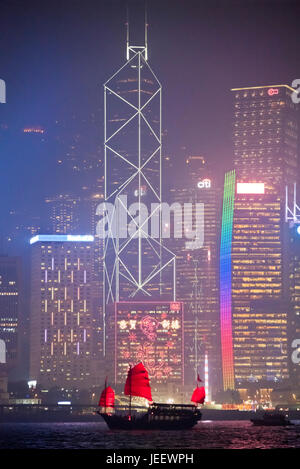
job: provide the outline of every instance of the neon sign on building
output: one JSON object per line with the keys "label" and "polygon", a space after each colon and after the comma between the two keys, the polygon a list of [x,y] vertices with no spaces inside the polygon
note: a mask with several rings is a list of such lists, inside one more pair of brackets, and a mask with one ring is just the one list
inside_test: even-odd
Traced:
{"label": "neon sign on building", "polygon": [[201,180],[197,183],[197,187],[200,189],[207,189],[211,188],[211,180],[207,178],[202,180]]}
{"label": "neon sign on building", "polygon": [[265,192],[265,190],[264,183],[239,183],[238,181],[237,186],[237,194],[264,194]]}
{"label": "neon sign on building", "polygon": [[232,235],[234,205],[235,191],[235,170],[225,173],[222,219],[221,243],[220,252],[220,317],[221,339],[222,360],[223,382],[224,390],[229,389],[234,389],[235,385],[234,376],[234,362],[233,351],[232,328],[232,316],[231,293],[231,257]]}
{"label": "neon sign on building", "polygon": [[150,379],[158,384],[169,382],[183,383],[183,304],[179,302],[132,302],[118,302],[114,304],[114,310],[110,314],[110,320],[107,328],[109,339],[107,347],[111,349],[107,352],[114,366],[114,383],[122,383],[127,373],[129,365],[134,365],[141,361],[147,369]]}
{"label": "neon sign on building", "polygon": [[268,94],[269,96],[278,95],[279,91],[278,89],[271,88],[269,89],[268,90]]}
{"label": "neon sign on building", "polygon": [[37,242],[93,242],[95,238],[91,235],[36,235],[29,240],[30,244],[34,244]]}

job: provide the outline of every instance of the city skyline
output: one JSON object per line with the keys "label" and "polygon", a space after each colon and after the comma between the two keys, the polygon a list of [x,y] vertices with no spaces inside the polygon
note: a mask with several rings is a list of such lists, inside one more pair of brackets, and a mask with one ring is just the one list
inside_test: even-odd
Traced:
{"label": "city skyline", "polygon": [[[86,30],[86,20],[82,20],[80,2],[72,3],[69,22],[70,32],[76,26],[81,26],[83,37],[72,34],[69,39],[54,18],[49,17],[47,7],[33,1],[28,3],[28,11],[37,21],[37,28],[28,32],[28,19],[24,21],[21,9],[16,16],[5,1],[2,7],[6,24],[1,24],[3,50],[12,50],[15,58],[20,53],[14,48],[18,37],[18,23],[29,38],[23,51],[24,59],[12,63],[4,53],[1,64],[7,87],[7,103],[1,106],[1,124],[8,127],[1,130],[4,153],[14,152],[15,163],[7,158],[2,162],[1,173],[8,176],[1,180],[1,219],[5,225],[10,210],[19,208],[23,211],[25,202],[40,211],[39,199],[51,195],[52,185],[46,182],[42,187],[36,183],[39,175],[56,174],[57,184],[64,185],[68,173],[65,162],[73,152],[76,159],[81,159],[83,145],[90,156],[103,160],[102,146],[103,106],[101,88],[110,71],[125,59],[126,33],[126,10],[124,2],[101,2],[98,19],[91,20],[88,8],[84,16],[92,21],[90,31]],[[238,2],[228,3],[226,7],[217,2],[201,7],[205,10],[194,17],[203,23],[203,27],[198,29],[196,19],[191,19],[197,11],[197,2],[188,2],[184,9],[179,2],[172,2],[173,23],[166,20],[167,4],[157,12],[158,4],[154,0],[149,7],[149,42],[150,58],[163,77],[163,155],[171,155],[179,165],[190,154],[200,154],[230,171],[231,140],[230,108],[232,87],[284,83],[290,84],[297,76],[297,59],[290,46],[296,26],[294,16],[280,3],[272,5],[272,24],[267,22],[267,4],[257,5],[253,2],[244,9]],[[49,43],[47,34],[43,33],[43,50],[37,41],[43,27],[46,31],[55,26],[59,32]],[[245,32],[228,26],[235,21],[247,12],[248,17]],[[29,187],[23,194],[21,204],[19,188],[24,173],[35,187],[34,191]],[[36,126],[46,129],[44,135],[21,134],[21,129]],[[288,37],[280,21],[283,10],[290,28]],[[190,33],[184,34],[184,18],[190,18]],[[38,151],[35,137],[40,136],[46,141]],[[101,21],[106,21],[107,17],[112,18],[109,31],[106,24],[101,28]],[[273,46],[275,28],[280,47]],[[177,125],[175,116],[184,116],[181,125]],[[24,141],[31,146],[30,152],[24,150]],[[76,62],[71,53],[73,46],[77,52]],[[72,133],[81,135],[79,141],[75,142]],[[79,187],[77,180],[67,189]],[[188,92],[184,85],[186,79],[190,84]],[[204,44],[199,50],[197,43]],[[246,36],[242,42],[239,35]],[[224,57],[230,62],[224,64]],[[105,47],[108,39],[110,47]],[[64,15],[64,8],[59,10]]]}
{"label": "city skyline", "polygon": [[[194,424],[209,412],[253,411],[284,408],[300,413],[300,190],[300,113],[299,62],[296,53],[300,4],[293,1],[186,1],[129,0],[99,1],[65,0],[53,3],[28,0],[25,10],[20,0],[2,2],[5,24],[0,17],[0,39],[5,47],[0,69],[6,95],[0,106],[0,414],[11,404],[12,414],[19,411],[18,405],[35,406],[86,406],[97,405],[100,387],[105,384],[97,409],[109,428],[134,429],[142,406],[147,409],[149,425],[179,425],[192,411]],[[114,404],[107,411],[107,389]]]}

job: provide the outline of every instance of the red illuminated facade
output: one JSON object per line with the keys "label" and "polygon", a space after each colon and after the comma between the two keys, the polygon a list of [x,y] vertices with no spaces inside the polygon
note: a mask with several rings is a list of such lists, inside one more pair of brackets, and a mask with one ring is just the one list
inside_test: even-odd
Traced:
{"label": "red illuminated facade", "polygon": [[175,383],[182,384],[184,379],[183,365],[184,361],[183,352],[183,304],[179,302],[117,302],[111,305],[107,320],[107,345],[108,363],[112,363],[112,369],[108,370],[111,380],[117,384],[124,383],[126,378],[129,366],[142,362],[148,371],[151,382],[156,384]]}

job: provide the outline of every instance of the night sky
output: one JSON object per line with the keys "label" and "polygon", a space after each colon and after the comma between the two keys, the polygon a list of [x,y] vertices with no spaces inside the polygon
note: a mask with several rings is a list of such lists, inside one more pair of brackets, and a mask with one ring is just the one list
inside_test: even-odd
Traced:
{"label": "night sky", "polygon": [[[0,77],[7,82],[7,104],[0,104],[0,125],[6,124],[9,130],[0,139],[0,220],[4,224],[8,210],[27,207],[29,211],[51,191],[59,190],[55,162],[58,156],[58,150],[49,139],[36,151],[16,137],[23,127],[37,124],[51,130],[55,121],[70,122],[73,115],[80,122],[93,113],[96,115],[92,130],[86,125],[82,130],[94,148],[103,146],[103,100],[102,84],[125,62],[125,27],[127,2],[132,13],[134,6],[143,6],[143,0],[137,2],[121,0],[0,0]],[[163,86],[163,128],[166,132],[163,152],[172,156],[178,164],[188,155],[200,153],[216,164],[216,172],[230,167],[232,156],[231,133],[232,112],[230,88],[242,86],[289,84],[296,78],[300,78],[299,29],[300,1],[236,1],[148,0],[149,44],[149,60]]]}

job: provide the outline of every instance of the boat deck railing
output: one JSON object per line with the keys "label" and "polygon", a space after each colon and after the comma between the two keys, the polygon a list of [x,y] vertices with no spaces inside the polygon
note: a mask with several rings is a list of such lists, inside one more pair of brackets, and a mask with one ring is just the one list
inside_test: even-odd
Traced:
{"label": "boat deck railing", "polygon": [[194,410],[196,406],[191,404],[179,404],[161,403],[156,403],[154,402],[151,406],[151,408],[162,408],[178,410]]}
{"label": "boat deck railing", "polygon": [[[116,405],[112,408],[107,407],[106,410],[108,412],[115,413],[117,410],[118,414],[126,413],[126,415],[128,414],[129,410],[130,409],[132,414],[139,413],[147,413],[149,408],[144,406],[131,406],[129,409],[129,405]],[[101,407],[101,410],[104,411],[105,407]]]}

